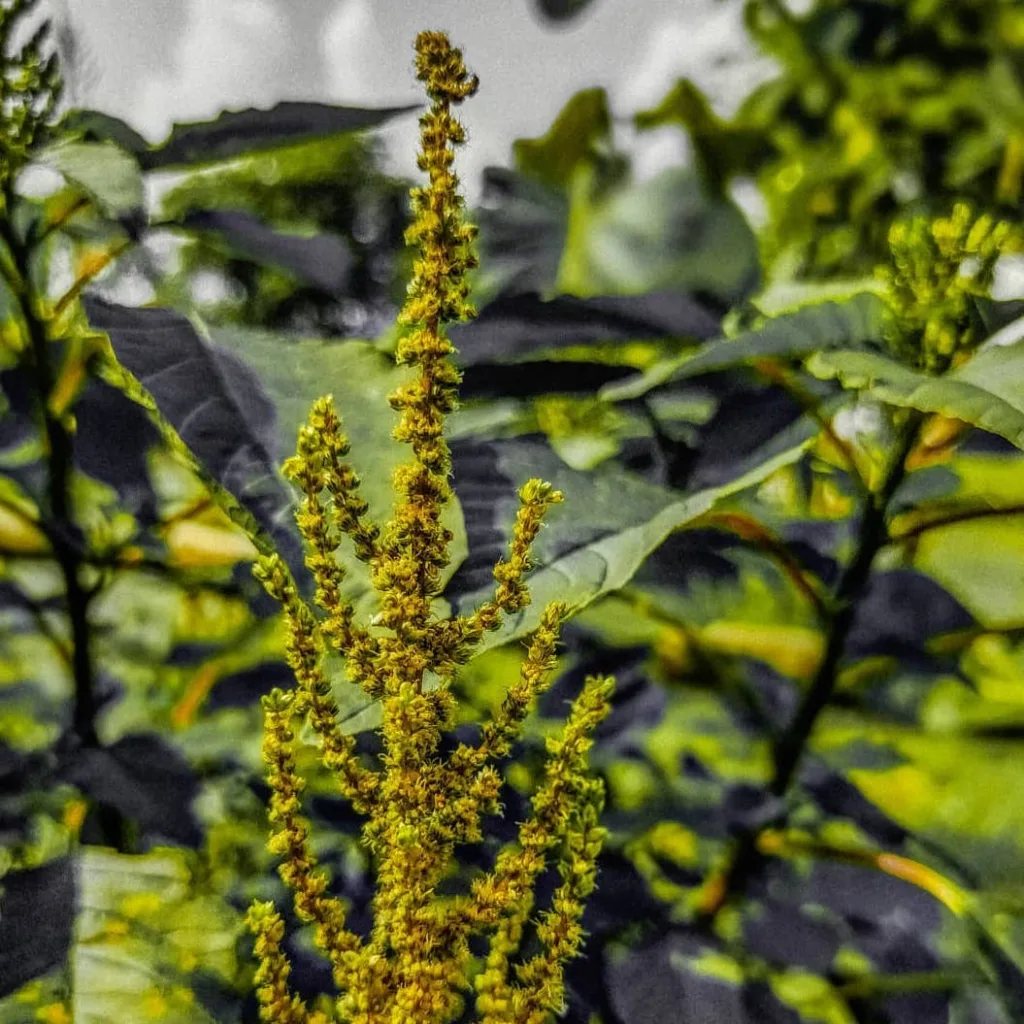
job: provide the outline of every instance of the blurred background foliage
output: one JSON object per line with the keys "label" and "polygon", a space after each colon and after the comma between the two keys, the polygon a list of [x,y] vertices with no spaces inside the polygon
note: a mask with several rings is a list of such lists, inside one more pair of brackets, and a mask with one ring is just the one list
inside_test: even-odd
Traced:
{"label": "blurred background foliage", "polygon": [[[593,757],[610,790],[600,888],[587,911],[588,954],[569,971],[572,1023],[1011,1024],[1024,1019],[1024,313],[1019,255],[999,259],[992,288],[970,291],[955,316],[975,348],[939,374],[903,357],[891,291],[877,275],[896,219],[948,216],[956,201],[1019,225],[1024,154],[1024,13],[1001,0],[814,0],[796,12],[780,0],[747,0],[747,29],[779,66],[729,120],[718,117],[692,82],[680,81],[636,127],[675,126],[691,140],[692,162],[637,181],[600,87],[576,94],[543,136],[516,142],[508,164],[484,172],[475,320],[452,330],[464,374],[462,408],[453,418],[456,558],[442,598],[461,611],[481,597],[515,511],[517,482],[539,474],[568,496],[540,538],[533,607],[501,631],[461,677],[463,739],[507,683],[537,608],[554,596],[580,607],[561,654],[560,671],[508,773],[504,816],[463,866],[470,874],[514,835],[549,733],[588,673],[614,672],[619,688]],[[69,110],[5,195],[0,396],[0,1022],[253,1021],[252,968],[240,916],[253,896],[284,900],[266,845],[258,697],[288,683],[278,611],[248,575],[255,550],[279,549],[308,587],[292,516],[295,496],[278,471],[314,398],[333,391],[373,515],[386,519],[396,453],[385,396],[395,384],[393,317],[411,267],[402,243],[408,184],[385,176],[369,128],[416,111],[290,103],[178,127],[157,147],[103,113]],[[315,841],[358,930],[369,928],[370,873],[358,825],[308,751]],[[375,752],[374,712],[334,666],[338,704],[366,754]],[[308,995],[330,990],[329,972],[293,926],[296,988]],[[43,298],[51,336],[33,340],[15,282],[22,274]],[[578,0],[537,6],[564,28],[590,5]],[[374,613],[364,577],[348,577],[361,614]],[[974,272],[968,253],[941,285]]]}

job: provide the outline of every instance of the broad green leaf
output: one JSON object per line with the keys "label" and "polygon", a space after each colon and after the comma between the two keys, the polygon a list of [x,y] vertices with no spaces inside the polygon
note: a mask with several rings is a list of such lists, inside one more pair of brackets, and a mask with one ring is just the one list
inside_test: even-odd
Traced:
{"label": "broad green leaf", "polygon": [[[393,470],[408,457],[407,449],[390,438],[396,419],[386,397],[408,374],[370,343],[301,341],[284,336],[233,329],[214,330],[212,346],[186,318],[166,310],[129,309],[89,300],[90,318],[109,333],[119,363],[104,362],[103,377],[145,407],[165,438],[213,490],[230,518],[244,528],[260,552],[280,551],[298,573],[303,555],[292,522],[293,497],[277,468],[287,453],[294,452],[298,428],[305,423],[314,400],[332,392],[352,444],[351,461],[363,480],[362,491],[373,519],[382,524],[390,518],[394,502]],[[451,572],[464,557],[465,543],[458,504],[451,504],[446,524],[454,532]],[[368,583],[364,567],[351,558],[348,584],[353,597],[367,593]]]}
{"label": "broad green leaf", "polygon": [[[3,1005],[5,1010],[23,1004],[34,1021],[73,1021],[77,1024],[107,1024],[114,1021],[152,1021],[156,1024],[214,1024],[197,995],[199,975],[231,994],[242,980],[236,947],[241,928],[240,914],[202,884],[195,856],[176,849],[158,849],[143,855],[126,855],[95,847],[83,847],[71,858],[62,858],[36,870],[12,876],[13,890],[34,901],[32,906],[10,905],[12,926],[23,930],[8,950],[16,955],[11,966],[0,953],[0,971],[13,982],[42,978],[66,962],[66,970],[53,993],[55,1000],[39,1007],[39,997],[46,994],[47,985],[27,986]],[[37,935],[25,929],[32,913],[44,913]]]}
{"label": "broad green leaf", "polygon": [[870,276],[856,278],[809,281],[782,279],[771,282],[753,301],[759,311],[767,317],[773,317],[794,312],[803,307],[827,302],[842,303],[853,299],[863,293],[872,293],[884,297],[884,292],[878,280]]}
{"label": "broad green leaf", "polygon": [[[1012,779],[1019,770],[1021,752],[1019,740],[964,736],[875,721],[872,727],[872,741],[895,750],[904,759],[898,764],[880,769],[856,768],[849,773],[856,785],[878,806],[905,827],[936,842],[975,874],[980,888],[1008,884],[1019,886],[1021,857],[1024,852],[1024,804]],[[852,740],[863,738],[864,723],[850,712],[830,711],[823,720],[813,745],[826,759]]]}
{"label": "broad green leaf", "polygon": [[899,504],[891,508],[891,532],[894,538],[907,537],[912,541],[918,535],[950,524],[975,518],[1024,516],[1024,461],[1016,454],[989,454],[958,451],[947,465],[936,466],[911,474],[895,496]]}
{"label": "broad green leaf", "polygon": [[596,88],[578,92],[568,102],[544,136],[536,139],[518,139],[513,144],[513,155],[518,171],[551,187],[564,188],[568,186],[577,166],[591,155],[598,146],[609,147],[611,140],[611,122],[605,89]]}
{"label": "broad green leaf", "polygon": [[85,109],[73,109],[66,113],[60,123],[61,129],[70,136],[80,136],[87,142],[112,142],[128,153],[133,154],[142,166],[149,153],[150,145],[146,139],[123,120],[103,112]]}
{"label": "broad green leaf", "polygon": [[[0,882],[0,998],[15,992],[27,983],[51,971],[64,963],[71,945],[75,911],[76,875],[73,861],[67,857],[59,857],[35,868],[5,874]],[[34,919],[34,927],[27,930],[24,923]]]}
{"label": "broad green leaf", "polygon": [[193,987],[193,973],[200,970],[227,985],[236,984],[239,966],[235,949],[240,929],[239,914],[223,901],[197,888],[187,855],[171,848],[133,857],[95,848],[86,848],[78,854],[79,909],[70,961],[72,985],[71,1012],[75,1024],[108,1024],[113,1021],[148,1020],[165,1024],[200,1024],[213,1020],[198,1000]]}
{"label": "broad green leaf", "polygon": [[[683,497],[618,471],[584,474],[548,464],[540,467],[539,446],[515,443],[505,446],[499,469],[523,482],[535,472],[564,490],[567,504],[551,513],[548,528],[538,542],[538,567],[528,578],[531,603],[522,611],[506,619],[497,631],[487,634],[475,651],[481,653],[523,637],[536,628],[547,603],[562,601],[577,611],[628,583],[650,553],[674,531],[687,525],[722,500],[761,482],[777,470],[800,460],[808,445],[803,444],[786,451],[748,473],[722,486]],[[493,585],[476,569],[467,574],[465,565],[445,594],[458,613],[465,614],[490,595]],[[380,705],[366,703],[345,720],[345,729],[356,732],[379,725]],[[507,540],[507,534],[497,546],[499,556]],[[563,516],[561,529],[556,532],[559,513]],[[483,561],[490,561],[491,550],[486,549]],[[471,548],[471,561],[478,561]],[[622,501],[628,492],[631,501]]]}
{"label": "broad green leaf", "polygon": [[641,294],[663,288],[712,294],[725,305],[733,305],[751,294],[760,282],[760,267],[756,241],[744,217],[730,202],[710,195],[690,169],[672,168],[643,183],[617,182],[609,188],[598,178],[593,164],[579,165],[571,184],[569,218],[557,283],[557,290],[582,297],[609,294]]}
{"label": "broad green leaf", "polygon": [[[915,566],[936,579],[967,608],[986,628],[1000,630],[1024,628],[1024,525],[1019,517],[981,518],[930,529],[915,540],[913,556]],[[1024,477],[1024,467],[1017,470]]]}
{"label": "broad green leaf", "polygon": [[879,340],[885,332],[887,308],[881,299],[870,293],[862,293],[842,303],[825,303],[808,307],[770,320],[761,328],[740,335],[733,339],[716,339],[683,356],[657,364],[639,377],[606,387],[602,394],[611,401],[637,398],[664,384],[705,373],[746,365],[763,358],[798,358],[827,349],[851,345],[860,345]]}
{"label": "broad green leaf", "polygon": [[167,138],[154,147],[123,121],[109,115],[89,110],[75,110],[68,113],[63,122],[64,128],[90,141],[111,142],[134,155],[144,170],[207,164],[303,141],[374,128],[393,118],[419,109],[419,104],[372,109],[339,106],[321,103],[285,101],[268,110],[254,109],[223,112],[210,121],[175,124]]}
{"label": "broad green leaf", "polygon": [[472,214],[472,219],[479,227],[480,266],[472,274],[472,293],[481,306],[502,293],[536,292],[549,299],[555,294],[554,285],[563,248],[568,216],[568,198],[562,191],[556,190],[515,171],[498,167],[486,167],[483,172],[483,190],[481,204]]}
{"label": "broad green leaf", "polygon": [[72,142],[59,143],[42,152],[37,159],[39,163],[57,170],[71,183],[80,187],[92,198],[101,212],[112,217],[129,216],[142,210],[145,202],[143,180],[139,165],[134,158],[112,142]]}
{"label": "broad green leaf", "polygon": [[59,777],[73,785],[87,798],[117,809],[145,835],[195,848],[202,842],[202,833],[191,805],[200,791],[196,772],[180,752],[155,732],[141,732],[123,736],[109,746],[87,747],[67,753],[59,769]]}
{"label": "broad green leaf", "polygon": [[420,109],[419,104],[371,109],[310,102],[284,101],[267,110],[253,109],[225,111],[210,121],[175,124],[166,140],[153,148],[142,162],[146,169],[201,165],[307,140],[374,128],[392,119]]}
{"label": "broad green leaf", "polygon": [[277,266],[293,274],[301,281],[312,285],[326,293],[339,295],[344,291],[354,260],[350,246],[342,236],[328,232],[309,235],[289,233],[272,228],[256,216],[239,210],[191,210],[181,220],[181,226],[188,231],[214,237],[230,252],[259,265]]}
{"label": "broad green leaf", "polygon": [[604,296],[586,299],[563,295],[546,301],[529,292],[501,297],[486,305],[474,320],[451,327],[449,334],[458,351],[457,361],[463,366],[500,362],[513,362],[571,347],[626,346],[631,342],[644,339],[681,338],[706,339],[717,335],[721,319],[696,299],[686,294],[665,291],[636,296]]}
{"label": "broad green leaf", "polygon": [[[360,493],[369,506],[369,517],[382,526],[390,517],[396,500],[392,482],[395,469],[410,458],[409,448],[390,436],[398,417],[388,404],[387,395],[408,377],[408,370],[396,366],[393,360],[368,342],[300,340],[276,334],[232,328],[214,328],[210,337],[253,368],[273,401],[277,417],[278,449],[291,455],[295,448],[298,428],[307,421],[309,410],[316,398],[331,393],[352,447],[348,457],[361,479]],[[465,556],[466,544],[461,512],[457,500],[450,505],[444,522],[454,535],[448,575],[455,571]],[[354,579],[363,577],[362,565],[343,555]]]}
{"label": "broad green leaf", "polygon": [[[483,640],[481,651],[516,639],[535,629],[545,605],[557,599],[577,611],[628,583],[648,555],[674,531],[686,525],[724,499],[759,484],[781,468],[799,461],[808,446],[808,441],[788,449],[730,482],[683,497],[665,490],[660,498],[653,488],[645,503],[651,510],[641,518],[636,515],[639,503],[635,499],[623,505],[623,494],[630,494],[629,478],[613,471],[606,476],[574,474],[572,478],[578,487],[563,486],[567,508],[581,510],[567,516],[566,537],[593,534],[595,539],[576,544],[564,543],[557,556],[541,564],[529,578],[531,604],[521,612],[509,618],[500,629]],[[620,521],[616,529],[601,528],[601,519]],[[458,606],[467,611],[472,599],[462,598]]]}
{"label": "broad green leaf", "polygon": [[955,370],[940,377],[930,376],[900,364],[880,353],[863,351],[819,352],[808,361],[808,370],[824,379],[837,378],[845,387],[865,392],[875,399],[894,405],[942,415],[968,423],[1005,438],[1019,448],[1024,448],[1024,344],[986,349]]}
{"label": "broad green leaf", "polygon": [[518,169],[486,168],[481,206],[473,215],[480,228],[481,267],[474,278],[474,293],[482,303],[502,292],[536,291],[547,299],[563,293],[583,298],[606,295],[641,295],[660,290],[707,294],[725,308],[747,297],[761,280],[756,240],[741,213],[728,201],[710,195],[691,171],[675,168],[641,184],[631,180],[628,158],[612,149],[612,140],[603,133],[603,93],[592,91],[574,96],[546,137],[518,142]]}
{"label": "broad green leaf", "polygon": [[298,573],[302,566],[302,553],[292,520],[293,494],[279,473],[280,451],[277,447],[273,404],[264,392],[256,375],[234,355],[210,345],[187,318],[168,310],[127,308],[90,297],[84,305],[91,324],[110,338],[111,351],[97,363],[98,376],[143,407],[169,447],[197,473],[232,521],[243,528],[261,553],[279,552]]}

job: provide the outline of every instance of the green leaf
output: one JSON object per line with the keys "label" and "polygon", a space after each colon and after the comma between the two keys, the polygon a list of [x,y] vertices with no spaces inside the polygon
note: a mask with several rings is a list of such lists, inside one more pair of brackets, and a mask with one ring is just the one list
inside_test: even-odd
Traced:
{"label": "green leaf", "polygon": [[596,88],[578,92],[568,102],[544,136],[536,139],[518,139],[513,144],[514,159],[519,172],[557,189],[567,187],[578,164],[592,155],[597,147],[611,148],[611,122],[605,89]]}
{"label": "green leaf", "polygon": [[719,333],[721,319],[698,300],[686,294],[666,291],[636,296],[605,296],[586,299],[562,296],[545,301],[534,293],[525,292],[502,297],[482,308],[477,319],[450,327],[450,338],[459,350],[457,358],[461,366],[513,362],[571,347],[622,345],[641,339],[679,338],[708,339]]}
{"label": "green leaf", "polygon": [[108,746],[80,748],[65,755],[59,770],[59,778],[72,784],[85,796],[117,809],[147,834],[168,838],[179,844],[198,847],[203,837],[191,805],[199,790],[199,782],[193,769],[177,750],[157,733],[129,733]]}
{"label": "green leaf", "polygon": [[914,565],[937,580],[966,607],[988,629],[1003,630],[1024,628],[1024,530],[1018,517],[970,519],[929,530],[916,540],[913,557]]}
{"label": "green leaf", "polygon": [[480,229],[478,246],[481,256],[480,266],[472,275],[472,292],[478,305],[484,305],[493,297],[502,293],[535,292],[551,298],[563,247],[568,215],[568,200],[566,195],[524,175],[505,168],[487,167],[483,173],[482,205],[471,216]]}
{"label": "green leaf", "polygon": [[[538,568],[527,579],[532,601],[524,610],[506,619],[500,629],[487,635],[475,650],[476,655],[523,637],[535,629],[546,605],[552,601],[564,601],[574,610],[581,610],[596,600],[626,585],[647,558],[670,534],[705,513],[718,502],[761,482],[778,470],[799,460],[807,448],[806,442],[781,453],[750,472],[723,485],[683,497],[619,470],[593,473],[572,472],[540,445],[516,442],[485,447],[497,453],[497,467],[483,459],[475,474],[485,488],[495,467],[498,474],[522,482],[537,474],[565,491],[565,505],[553,511],[537,545]],[[471,548],[471,561],[454,577],[446,595],[458,613],[468,613],[491,594],[493,582],[483,580],[485,564],[493,565],[492,551],[487,547],[478,559]],[[380,720],[380,705],[364,702],[344,723],[346,729],[353,732],[377,727]],[[501,554],[508,537],[507,530],[499,541],[497,554]],[[511,503],[504,518],[510,521],[516,511]],[[463,501],[479,493],[462,491]]]}
{"label": "green leaf", "polygon": [[[136,856],[85,846],[71,858],[61,858],[33,871],[10,876],[10,884],[20,900],[32,898],[32,906],[10,903],[15,936],[4,952],[17,953],[13,969],[0,954],[4,980],[44,980],[66,962],[66,970],[57,986],[40,985],[38,994],[29,986],[2,1004],[4,1011],[21,1003],[27,1015],[4,1019],[73,1020],[78,1024],[103,1024],[114,1021],[147,1020],[159,1024],[212,1024],[214,1019],[197,999],[198,981],[232,996],[240,988],[242,973],[235,949],[242,926],[238,912],[197,880],[203,876],[194,854],[167,848]],[[31,1009],[49,987],[51,1016]],[[30,915],[43,913],[34,930]],[[63,1015],[54,1016],[57,1002],[64,1007]]]}
{"label": "green leaf", "polygon": [[474,279],[474,293],[482,305],[502,292],[539,292],[545,299],[564,293],[580,297],[640,295],[661,290],[703,294],[724,309],[744,299],[756,288],[760,277],[756,240],[742,215],[730,202],[709,196],[691,171],[674,168],[644,183],[630,183],[626,162],[616,154],[577,162],[567,192],[520,173],[491,167],[485,170],[482,208],[473,213],[480,228],[481,266]]}
{"label": "green leaf", "polygon": [[584,298],[600,295],[637,295],[659,290],[703,292],[719,302],[723,309],[748,296],[761,279],[757,243],[742,214],[729,202],[705,189],[692,171],[675,167],[642,184],[631,181],[629,158],[615,150],[606,94],[599,88],[574,94],[543,137],[514,142],[515,170],[486,168],[481,209],[474,214],[480,229],[481,269],[473,283],[478,302],[506,290],[535,291],[547,298],[564,293]]}
{"label": "green leaf", "polygon": [[162,1024],[201,1024],[212,1019],[195,997],[193,975],[198,970],[229,986],[237,981],[238,966],[235,948],[240,929],[238,914],[223,901],[197,888],[187,854],[167,848],[138,857],[87,847],[78,854],[79,910],[70,962],[72,982],[71,1007],[75,1024],[105,1024],[112,1021],[147,1019]]}
{"label": "green leaf", "polygon": [[[276,429],[279,449],[290,454],[295,448],[298,428],[307,421],[309,410],[316,398],[331,392],[352,446],[348,458],[361,478],[360,493],[369,506],[369,517],[382,526],[391,516],[395,499],[392,481],[395,469],[410,458],[408,446],[396,442],[391,435],[397,418],[386,396],[408,377],[408,370],[396,366],[393,359],[368,342],[300,340],[283,335],[237,328],[214,328],[210,337],[254,369],[273,402],[277,413]],[[466,554],[465,530],[457,500],[450,505],[444,522],[455,535],[447,574],[454,572]],[[363,565],[347,558],[353,580],[362,579]]]}
{"label": "green leaf", "polygon": [[655,108],[637,113],[634,118],[636,126],[641,131],[675,123],[686,130],[693,143],[698,168],[705,183],[711,189],[722,190],[734,175],[747,173],[767,160],[776,152],[765,132],[746,127],[729,124],[714,113],[706,97],[691,80],[683,78],[678,80]]}
{"label": "green leaf", "polygon": [[392,119],[420,109],[419,104],[372,109],[307,102],[285,101],[268,110],[250,109],[223,112],[211,121],[175,124],[166,140],[152,149],[141,161],[146,169],[207,164],[303,141],[374,128]]}
{"label": "green leaf", "polygon": [[691,170],[672,167],[646,182],[604,184],[591,166],[582,165],[572,181],[569,221],[557,284],[558,290],[583,297],[605,294],[641,294],[662,288],[713,295],[725,308],[741,301],[755,291],[761,279],[756,239],[742,214],[730,202],[710,195]]}
{"label": "green leaf", "polygon": [[87,142],[111,143],[134,156],[144,170],[207,164],[283,146],[376,127],[394,118],[419,109],[419,104],[372,109],[307,102],[285,101],[268,110],[252,109],[223,112],[210,121],[175,124],[164,143],[153,146],[125,122],[115,117],[92,110],[69,111],[61,123],[66,133],[79,135]]}
{"label": "green leaf", "polygon": [[82,188],[92,199],[100,211],[112,217],[128,216],[143,209],[145,200],[142,176],[139,165],[134,158],[112,142],[72,142],[60,143],[43,151],[37,158],[38,162],[59,171],[69,182]]}
{"label": "green leaf", "polygon": [[[677,530],[712,508],[716,503],[761,482],[777,470],[797,462],[807,449],[806,441],[721,486],[712,487],[685,498],[618,469],[588,474],[570,470],[542,445],[518,442],[484,446],[498,454],[497,474],[522,482],[537,474],[565,491],[565,506],[553,511],[537,545],[538,567],[527,579],[531,601],[523,610],[507,618],[499,630],[486,634],[474,651],[476,655],[519,639],[538,628],[546,604],[561,600],[576,612],[629,583],[648,555]],[[445,595],[457,613],[466,614],[492,594],[493,581],[476,586],[483,574],[471,548],[470,561],[457,573]],[[359,702],[347,700],[343,729],[357,733],[381,725],[381,705],[366,699]],[[491,475],[484,464],[476,474],[484,485]],[[509,530],[505,530],[496,556],[503,553]],[[482,560],[493,566],[492,552],[485,548]],[[478,497],[475,492],[462,490],[463,501]],[[506,510],[509,523],[516,513],[514,503]]]}
{"label": "green leaf", "polygon": [[798,358],[834,347],[865,344],[882,338],[886,324],[887,307],[881,299],[870,293],[861,293],[842,303],[822,303],[771,319],[761,328],[740,335],[733,339],[716,339],[683,356],[659,363],[638,377],[604,387],[602,394],[608,399],[618,401],[637,398],[664,384],[705,373],[742,366],[762,358]]}
{"label": "green leaf", "polygon": [[279,552],[297,573],[302,567],[302,554],[292,519],[293,493],[279,474],[280,455],[274,430],[274,408],[254,374],[232,354],[213,348],[187,318],[168,310],[124,308],[92,297],[84,305],[91,325],[109,336],[112,356],[100,360],[96,368],[101,378],[143,407],[169,447],[194,470],[229,517],[247,532],[262,553]]}
{"label": "green leaf", "polygon": [[228,251],[259,265],[270,265],[279,267],[328,294],[340,295],[344,292],[354,261],[352,250],[345,238],[334,233],[324,231],[310,236],[284,232],[270,227],[257,216],[238,210],[191,210],[181,220],[181,226],[191,232],[212,236],[220,241]]}
{"label": "green leaf", "polygon": [[[4,876],[0,888],[0,997],[6,996],[30,981],[50,971],[64,962],[72,941],[76,884],[74,867],[70,858],[61,857],[29,870],[13,872]],[[28,930],[24,923],[32,918],[35,926]]]}
{"label": "green leaf", "polygon": [[111,115],[98,111],[86,109],[74,109],[67,112],[60,122],[60,128],[67,136],[80,136],[85,142],[112,142],[125,151],[135,156],[142,166],[148,157],[151,146],[144,137],[124,121]]}
{"label": "green leaf", "polygon": [[957,369],[940,377],[932,377],[900,364],[880,353],[864,351],[819,352],[808,363],[808,370],[824,379],[837,378],[844,387],[864,392],[877,399],[890,404],[957,419],[1003,437],[1019,448],[1024,449],[1024,343],[985,349]]}

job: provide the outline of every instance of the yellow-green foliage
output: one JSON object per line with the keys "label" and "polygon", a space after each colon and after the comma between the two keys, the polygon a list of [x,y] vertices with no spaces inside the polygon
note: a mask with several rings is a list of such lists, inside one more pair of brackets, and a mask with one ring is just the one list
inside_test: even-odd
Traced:
{"label": "yellow-green foliage", "polygon": [[[475,985],[478,1019],[485,1024],[543,1024],[563,1004],[563,964],[580,950],[582,905],[595,883],[595,862],[604,837],[598,821],[603,799],[602,784],[585,773],[592,732],[607,713],[612,679],[589,678],[559,735],[549,740],[546,769],[516,843],[501,851],[491,871],[476,878],[465,896],[437,896],[440,882],[456,868],[457,845],[482,841],[481,816],[497,813],[501,779],[495,763],[509,754],[533,702],[549,683],[565,606],[550,604],[531,639],[520,672],[474,745],[462,744],[442,758],[439,745],[456,712],[450,682],[482,636],[530,600],[524,578],[543,515],[563,497],[540,479],[525,483],[507,557],[495,565],[495,596],[468,616],[438,618],[432,609],[448,559],[449,535],[441,515],[451,498],[449,450],[444,435],[445,418],[456,406],[459,379],[443,324],[472,316],[464,273],[475,264],[472,226],[463,223],[452,152],[465,133],[450,111],[478,87],[444,34],[424,31],[416,40],[417,72],[433,104],[421,118],[420,168],[429,174],[429,184],[412,192],[416,218],[406,237],[421,250],[400,322],[411,328],[400,344],[397,358],[420,372],[389,397],[400,416],[394,437],[410,445],[413,457],[395,473],[396,506],[393,519],[381,530],[367,521],[357,476],[345,461],[348,446],[330,396],[317,401],[285,470],[305,494],[298,516],[321,615],[300,598],[283,562],[262,557],[255,571],[270,593],[283,603],[289,629],[288,656],[298,686],[266,697],[264,751],[271,791],[272,851],[281,858],[280,874],[293,893],[297,916],[313,925],[317,945],[331,963],[338,992],[333,1019],[358,1024],[430,1024],[454,1020]],[[319,738],[322,761],[365,822],[362,837],[376,868],[372,934],[366,940],[346,930],[344,903],[328,893],[328,878],[316,863],[299,805],[303,782],[295,768],[295,723],[305,717]],[[281,1023],[329,1020],[289,992],[282,919],[270,903],[256,903],[248,914],[259,963],[256,981],[263,1021]],[[341,732],[322,660],[330,648],[344,655],[348,679],[381,702],[383,752],[376,766],[360,761],[351,737]],[[367,564],[381,607],[371,624],[359,625],[342,593],[336,548],[346,536],[356,557]],[[553,857],[563,879],[537,924],[539,953],[513,964],[534,905],[533,885]],[[471,955],[469,941],[477,935],[489,942],[483,962]]]}
{"label": "yellow-green foliage", "polygon": [[43,47],[49,29],[45,24],[33,33],[13,54],[8,55],[9,44],[21,18],[36,7],[37,0],[13,0],[3,5],[0,21],[0,106],[4,112],[0,129],[0,185],[6,185],[23,162],[52,115],[60,94],[60,77],[56,56],[43,56]]}

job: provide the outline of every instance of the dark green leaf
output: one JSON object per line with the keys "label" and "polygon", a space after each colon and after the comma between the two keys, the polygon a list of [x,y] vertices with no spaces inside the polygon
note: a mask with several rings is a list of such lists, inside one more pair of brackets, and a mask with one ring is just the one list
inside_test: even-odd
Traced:
{"label": "dark green leaf", "polygon": [[559,290],[578,295],[641,294],[660,289],[674,289],[708,297],[727,309],[752,294],[760,284],[760,262],[755,238],[743,215],[729,202],[709,194],[692,170],[672,167],[647,181],[607,187],[595,177],[581,176],[573,181],[572,200],[558,280]]}
{"label": "dark green leaf", "polygon": [[372,109],[338,106],[320,103],[285,101],[268,110],[254,109],[223,112],[212,121],[176,124],[165,141],[152,149],[142,164],[147,169],[211,163],[306,140],[375,128],[392,119],[419,110],[418,104]]}
{"label": "dark green leaf", "polygon": [[64,962],[72,941],[72,931],[76,910],[76,884],[74,866],[70,858],[65,857],[50,861],[41,867],[5,875],[0,884],[0,996],[5,996]]}
{"label": "dark green leaf", "polygon": [[614,156],[579,163],[567,193],[508,170],[486,169],[482,208],[474,214],[480,226],[481,267],[476,282],[477,294],[487,299],[504,292],[536,291],[547,297],[563,294],[585,297],[646,294],[666,290],[691,293],[723,311],[750,294],[761,278],[755,238],[740,212],[731,203],[708,196],[692,172],[673,168],[644,183],[630,183],[624,161]]}
{"label": "dark green leaf", "polygon": [[674,530],[683,526],[726,497],[761,482],[778,469],[800,459],[807,442],[783,452],[748,473],[717,487],[686,496],[647,483],[637,476],[616,469],[587,473],[570,470],[545,446],[523,440],[470,447],[456,469],[455,483],[467,517],[472,512],[483,519],[473,524],[483,542],[471,547],[465,568],[453,580],[448,596],[462,613],[486,597],[490,588],[481,578],[484,565],[492,566],[505,547],[516,508],[514,488],[534,475],[548,480],[565,493],[565,505],[553,511],[536,547],[539,566],[529,579],[531,603],[523,612],[509,618],[500,630],[484,639],[481,651],[508,642],[534,630],[545,604],[558,599],[578,610],[626,584],[651,552]]}
{"label": "dark green leaf", "polygon": [[228,210],[194,210],[186,214],[180,224],[188,230],[215,236],[231,251],[257,264],[278,266],[329,295],[340,295],[345,288],[354,260],[349,244],[342,236],[325,232],[310,236],[283,233],[270,227],[254,215],[242,211]]}
{"label": "dark green leaf", "polygon": [[[360,493],[369,506],[368,518],[382,525],[390,518],[394,504],[393,474],[396,467],[409,458],[408,448],[391,438],[397,415],[388,404],[387,395],[408,378],[409,370],[395,365],[393,359],[368,342],[301,340],[288,336],[250,330],[221,328],[211,331],[213,339],[255,369],[276,410],[276,449],[291,453],[294,449],[298,428],[307,421],[309,410],[316,398],[331,393],[351,444],[349,459],[361,478]],[[454,535],[451,572],[465,556],[465,538],[457,501],[450,506],[444,521]],[[349,567],[354,581],[362,572],[361,562]]]}
{"label": "dark green leaf", "polygon": [[150,144],[143,136],[121,119],[99,111],[84,109],[73,109],[66,113],[60,123],[61,128],[71,136],[80,135],[85,142],[112,142],[135,157],[143,166],[148,158]]}
{"label": "dark green leaf", "polygon": [[473,219],[480,229],[481,268],[474,276],[473,293],[481,304],[497,294],[524,292],[552,293],[560,262],[568,214],[568,196],[506,168],[488,167],[483,170],[483,188],[481,206],[473,212]]}
{"label": "dark green leaf", "polygon": [[882,300],[870,293],[862,293],[842,303],[825,303],[808,307],[769,320],[763,327],[731,339],[715,340],[686,355],[662,362],[635,379],[607,387],[602,393],[611,400],[637,398],[666,383],[715,371],[749,364],[761,358],[799,358],[832,348],[876,342],[883,337],[886,325],[887,308]]}
{"label": "dark green leaf", "polygon": [[118,381],[113,375],[108,382],[124,389],[128,397],[145,405],[147,394],[186,448],[219,486],[225,489],[270,537],[301,580],[302,552],[292,519],[293,495],[277,471],[282,457],[278,444],[275,409],[257,377],[235,354],[217,348],[202,338],[188,319],[170,310],[122,307],[90,296],[85,303],[91,326],[108,334],[119,363],[147,392],[138,396],[131,390],[131,381]]}
{"label": "dark green leaf", "polygon": [[144,170],[205,164],[294,143],[377,127],[394,118],[419,109],[419,104],[371,109],[310,102],[284,101],[267,110],[251,109],[223,112],[211,121],[180,123],[174,125],[168,137],[160,144],[153,146],[122,120],[100,112],[89,110],[72,110],[66,115],[61,125],[71,133],[77,133],[88,142],[111,142],[135,156]]}
{"label": "dark green leaf", "polygon": [[156,733],[134,733],[123,737],[107,747],[78,749],[67,753],[59,775],[92,799],[116,809],[127,819],[137,824],[144,834],[163,838],[195,848],[201,842],[202,834],[191,805],[199,792],[199,779],[185,758]]}
{"label": "dark green leaf", "polygon": [[533,352],[582,345],[602,344],[663,337],[703,339],[715,336],[721,319],[691,296],[674,292],[654,292],[641,296],[606,296],[583,299],[562,295],[544,302],[535,292],[500,297],[486,306],[475,320],[451,327],[449,336],[459,349],[459,362],[465,366],[494,362],[510,362],[529,357]]}

